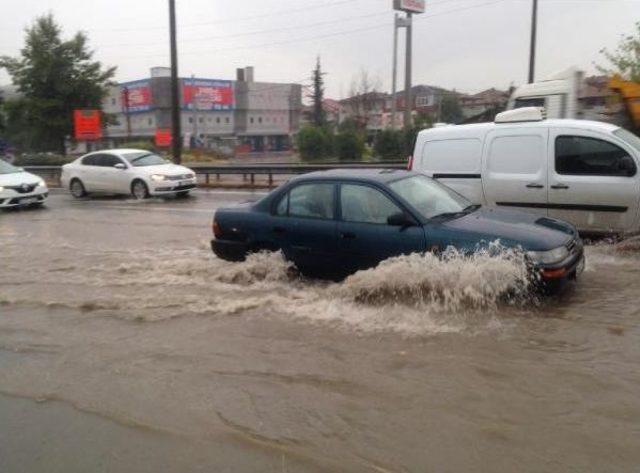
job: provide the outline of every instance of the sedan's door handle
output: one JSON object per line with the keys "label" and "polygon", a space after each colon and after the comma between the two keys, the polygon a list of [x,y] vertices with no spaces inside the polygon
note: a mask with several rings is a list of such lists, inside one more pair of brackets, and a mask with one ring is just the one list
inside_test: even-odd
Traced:
{"label": "sedan's door handle", "polygon": [[278,226],[274,227],[273,228],[273,232],[277,234],[282,234],[286,233],[286,232],[285,228]]}
{"label": "sedan's door handle", "polygon": [[540,189],[544,188],[544,185],[535,183],[529,183],[531,184],[527,184],[526,187],[532,189]]}
{"label": "sedan's door handle", "polygon": [[356,235],[354,233],[350,232],[344,232],[342,233],[341,234],[341,238],[344,239],[355,239],[356,237]]}
{"label": "sedan's door handle", "polygon": [[569,186],[565,184],[557,184],[553,185],[550,185],[551,189],[569,189]]}

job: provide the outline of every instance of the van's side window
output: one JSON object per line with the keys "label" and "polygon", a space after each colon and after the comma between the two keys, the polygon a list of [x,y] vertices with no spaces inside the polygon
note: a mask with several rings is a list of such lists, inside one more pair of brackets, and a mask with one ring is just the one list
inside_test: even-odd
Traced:
{"label": "van's side window", "polygon": [[572,136],[560,136],[556,138],[555,149],[555,162],[556,172],[561,175],[611,176],[619,176],[630,177],[635,175],[637,171],[636,165],[633,159],[626,151],[614,144],[603,140],[588,137]]}
{"label": "van's side window", "polygon": [[487,165],[489,171],[497,173],[522,174],[535,174],[539,173],[546,159],[545,143],[540,135],[521,135],[519,136],[501,136],[497,137],[492,141]]}

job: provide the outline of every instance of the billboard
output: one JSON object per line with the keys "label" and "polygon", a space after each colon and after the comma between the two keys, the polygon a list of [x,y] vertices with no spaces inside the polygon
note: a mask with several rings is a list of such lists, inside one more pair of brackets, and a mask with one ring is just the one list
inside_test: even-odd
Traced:
{"label": "billboard", "polygon": [[153,108],[153,103],[150,82],[147,80],[140,80],[138,81],[130,82],[121,84],[123,111],[126,113],[147,112]]}
{"label": "billboard", "polygon": [[426,5],[426,0],[394,0],[394,9],[412,13],[424,13]]}
{"label": "billboard", "polygon": [[205,79],[182,79],[182,105],[183,109],[207,111],[218,111],[233,110],[235,102],[234,97],[233,81]]}
{"label": "billboard", "polygon": [[100,111],[95,109],[89,110],[84,110],[76,109],[74,112],[74,136],[76,140],[82,140],[86,141],[91,140],[98,140],[102,138],[102,132]]}
{"label": "billboard", "polygon": [[161,147],[170,147],[172,144],[172,133],[170,129],[157,129],[155,135],[155,142],[156,146]]}

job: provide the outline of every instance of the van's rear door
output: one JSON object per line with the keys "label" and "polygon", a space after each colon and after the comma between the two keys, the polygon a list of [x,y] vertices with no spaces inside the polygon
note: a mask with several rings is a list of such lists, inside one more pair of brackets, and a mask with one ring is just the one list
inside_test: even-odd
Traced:
{"label": "van's rear door", "polygon": [[528,211],[547,216],[547,202],[548,198],[547,179],[547,155],[548,131],[547,127],[526,127],[516,126],[495,129],[487,135],[483,154],[482,170],[483,187],[486,200],[489,205],[514,208]]}
{"label": "van's rear door", "polygon": [[628,230],[633,226],[640,195],[640,172],[632,149],[613,137],[593,131],[573,128],[555,128],[550,131],[549,176],[549,215],[572,222],[579,230],[586,232],[618,232]]}

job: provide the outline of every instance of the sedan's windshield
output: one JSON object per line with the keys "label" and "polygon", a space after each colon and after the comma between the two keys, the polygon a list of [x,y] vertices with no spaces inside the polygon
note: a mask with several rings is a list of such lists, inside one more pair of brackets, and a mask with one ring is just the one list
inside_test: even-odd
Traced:
{"label": "sedan's windshield", "polygon": [[133,153],[123,153],[122,155],[132,166],[137,167],[149,166],[167,164],[167,161],[159,155],[149,152],[137,152]]}
{"label": "sedan's windshield", "polygon": [[437,216],[457,214],[473,209],[471,202],[450,189],[431,179],[424,176],[414,176],[393,182],[389,185],[392,189],[418,211],[425,218],[430,219]]}
{"label": "sedan's windshield", "polygon": [[0,174],[9,174],[21,172],[22,171],[18,168],[0,159]]}

